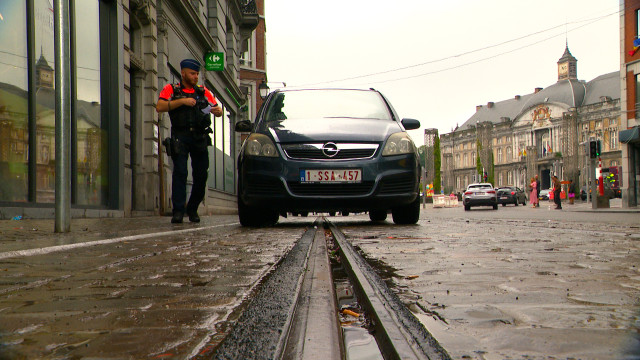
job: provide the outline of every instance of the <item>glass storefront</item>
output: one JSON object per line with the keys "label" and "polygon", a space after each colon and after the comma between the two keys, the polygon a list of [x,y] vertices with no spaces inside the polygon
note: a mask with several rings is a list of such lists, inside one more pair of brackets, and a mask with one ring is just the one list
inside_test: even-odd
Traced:
{"label": "glass storefront", "polygon": [[223,104],[220,98],[216,98],[223,107],[223,113],[222,117],[212,117],[214,134],[212,134],[213,145],[210,149],[210,165],[208,183],[208,187],[229,193],[235,193],[235,160],[233,156],[233,150],[234,134],[232,130],[233,120],[233,115],[227,106]]}
{"label": "glass storefront", "polygon": [[[33,14],[27,14],[27,1],[0,1],[0,202],[20,202],[53,203],[55,199],[55,97],[54,16],[52,0],[33,0]],[[77,50],[72,55],[71,63],[73,96],[73,130],[74,178],[74,203],[84,205],[105,205],[107,188],[106,127],[101,110],[99,1],[83,1],[79,6],[73,6],[72,42]],[[31,83],[35,105],[29,111],[29,63],[35,64],[35,78]],[[34,43],[30,45],[28,35],[32,30]],[[30,28],[27,20],[30,15],[33,24]],[[35,148],[30,158],[29,145]],[[36,177],[31,186],[29,180],[30,176]],[[29,48],[35,52],[29,56]]]}
{"label": "glass storefront", "polygon": [[75,8],[76,71],[75,75],[77,99],[75,109],[76,121],[76,174],[77,182],[76,203],[84,205],[100,205],[106,203],[107,189],[107,165],[106,120],[101,115],[100,53],[99,48],[100,41],[99,26],[99,1],[84,1]]}
{"label": "glass storefront", "polygon": [[28,144],[29,139],[28,124],[28,110],[27,91],[28,87],[27,56],[27,40],[26,5],[24,1],[0,1],[0,8],[1,19],[0,24],[0,201],[24,202],[28,200]]}

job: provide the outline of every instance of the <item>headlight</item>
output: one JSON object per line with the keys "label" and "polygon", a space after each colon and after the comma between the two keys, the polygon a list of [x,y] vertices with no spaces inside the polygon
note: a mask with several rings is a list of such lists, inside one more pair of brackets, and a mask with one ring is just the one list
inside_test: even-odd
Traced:
{"label": "headlight", "polygon": [[249,136],[246,141],[247,143],[244,151],[246,155],[252,156],[273,157],[278,157],[275,145],[267,136],[260,134],[256,134],[254,133]]}
{"label": "headlight", "polygon": [[382,153],[383,156],[390,156],[395,155],[406,154],[415,152],[415,146],[408,134],[403,132],[393,134],[388,138],[385,146]]}

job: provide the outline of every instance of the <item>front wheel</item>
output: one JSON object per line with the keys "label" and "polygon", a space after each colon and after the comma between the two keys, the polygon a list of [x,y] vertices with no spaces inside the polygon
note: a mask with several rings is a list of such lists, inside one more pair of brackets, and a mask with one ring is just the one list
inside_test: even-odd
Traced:
{"label": "front wheel", "polygon": [[387,211],[385,210],[370,210],[369,213],[370,220],[376,222],[381,222],[386,220],[387,216]]}
{"label": "front wheel", "polygon": [[414,201],[409,204],[392,209],[392,216],[394,223],[399,224],[415,224],[418,222],[420,213],[420,207],[419,196]]}
{"label": "front wheel", "polygon": [[268,226],[273,225],[277,223],[279,219],[279,215],[277,211],[270,209],[261,209],[247,205],[238,197],[238,212],[239,220],[241,225],[247,227],[255,227]]}

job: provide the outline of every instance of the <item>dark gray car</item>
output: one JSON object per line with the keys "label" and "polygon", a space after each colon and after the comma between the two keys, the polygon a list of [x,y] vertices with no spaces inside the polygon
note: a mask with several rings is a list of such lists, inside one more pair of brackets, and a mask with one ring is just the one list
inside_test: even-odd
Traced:
{"label": "dark gray car", "polygon": [[406,131],[419,128],[420,122],[412,119],[400,119],[386,98],[376,90],[328,89],[308,89],[304,90],[278,90],[270,94],[259,111],[254,124],[244,121],[236,124],[236,131],[252,131],[242,146],[238,160],[238,208],[240,223],[245,226],[261,226],[276,223],[280,215],[285,216],[289,213],[328,212],[368,212],[372,221],[384,221],[390,211],[396,224],[415,224],[419,217],[419,187],[420,165],[416,147]]}
{"label": "dark gray car", "polygon": [[526,205],[527,200],[526,196],[524,192],[521,188],[514,186],[504,186],[506,187],[501,187],[496,190],[497,194],[497,202],[503,206],[505,206],[508,204],[514,204],[516,207],[519,204]]}

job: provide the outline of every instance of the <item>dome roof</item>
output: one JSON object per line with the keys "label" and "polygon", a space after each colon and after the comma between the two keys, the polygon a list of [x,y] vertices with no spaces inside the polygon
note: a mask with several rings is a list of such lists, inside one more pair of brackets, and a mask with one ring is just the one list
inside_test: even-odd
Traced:
{"label": "dome roof", "polygon": [[531,96],[523,106],[523,110],[538,104],[550,103],[563,104],[569,107],[578,107],[583,106],[586,92],[586,86],[584,82],[574,79],[569,80],[562,80],[535,93]]}

